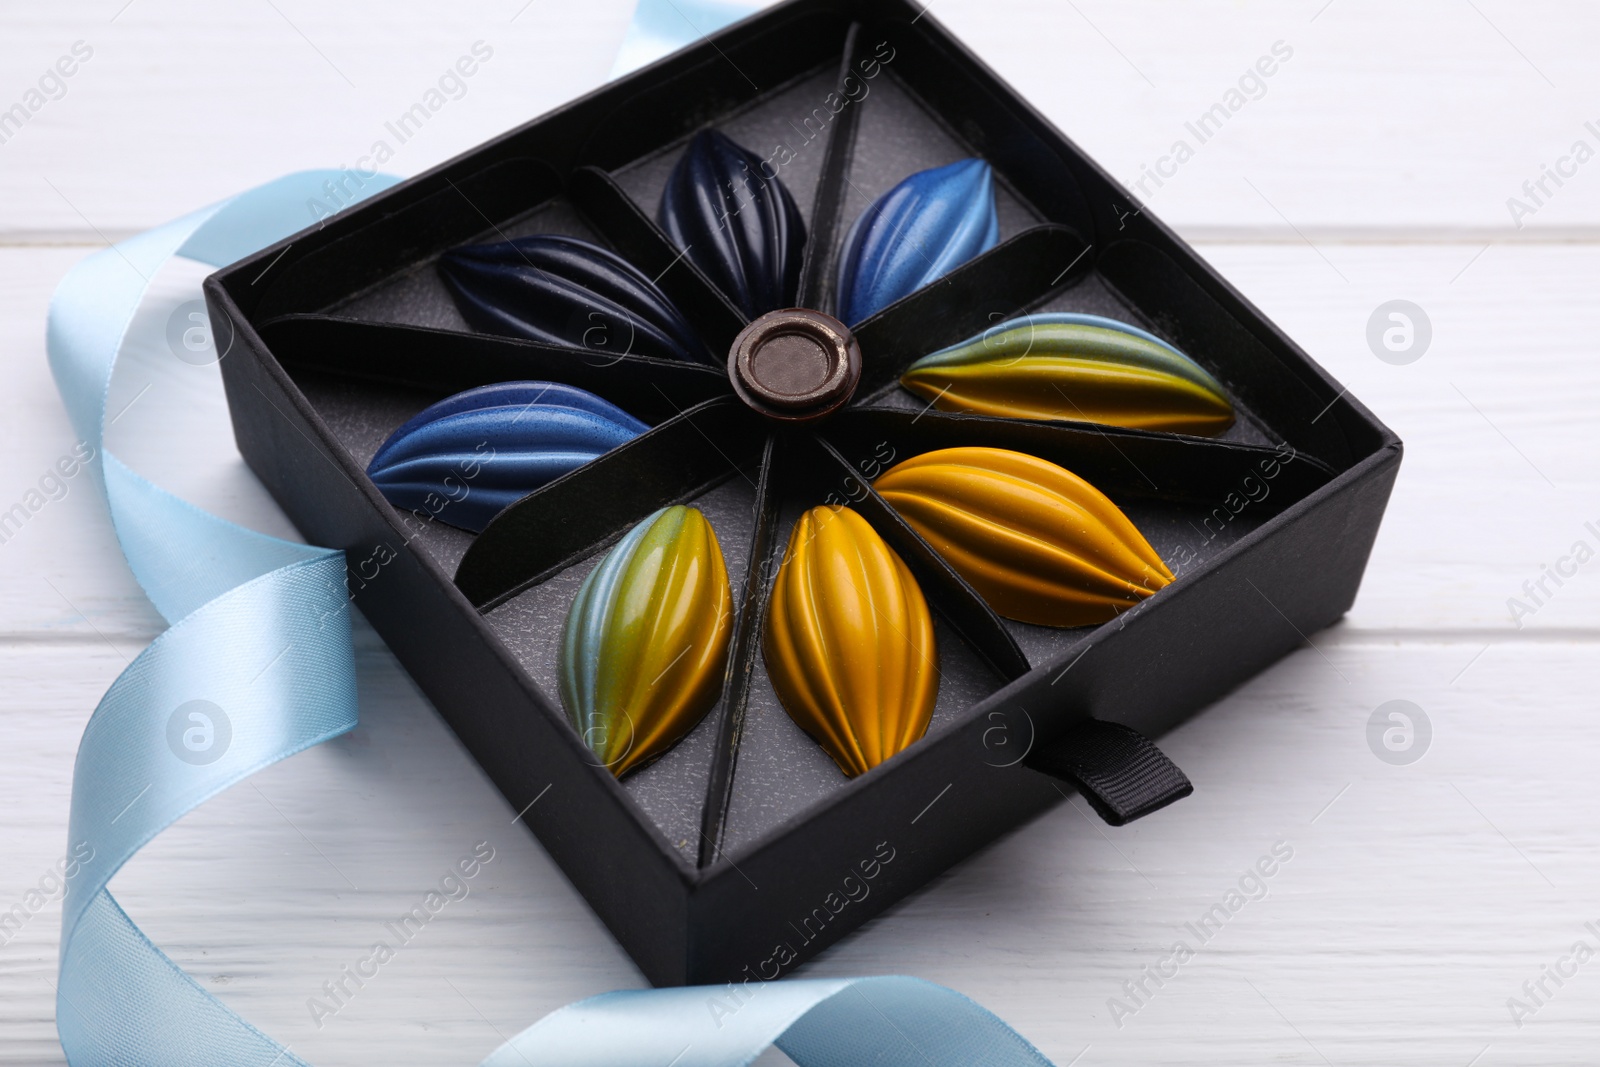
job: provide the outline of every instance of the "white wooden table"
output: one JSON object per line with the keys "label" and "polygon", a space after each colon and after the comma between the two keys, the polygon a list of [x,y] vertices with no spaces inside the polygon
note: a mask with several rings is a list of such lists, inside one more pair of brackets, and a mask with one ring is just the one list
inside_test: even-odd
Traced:
{"label": "white wooden table", "polygon": [[[1128,828],[1104,828],[1075,799],[1002,840],[829,951],[801,974],[911,973],[957,988],[1000,1013],[1059,1064],[1592,1064],[1600,1031],[1600,961],[1589,961],[1534,1003],[1523,990],[1599,928],[1600,562],[1586,562],[1517,626],[1507,604],[1582,540],[1600,550],[1600,160],[1575,167],[1516,228],[1506,202],[1583,140],[1600,150],[1598,14],[1580,0],[1277,0],[934,0],[938,16],[1115,173],[1135,178],[1280,40],[1294,55],[1149,202],[1407,441],[1407,455],[1361,596],[1350,616],[1162,742],[1197,783],[1194,797]],[[642,978],[363,623],[358,629],[363,724],[352,735],[286,761],[208,803],[146,848],[113,884],[118,898],[155,941],[225,1001],[317,1065],[470,1063],[547,1010]],[[600,82],[630,15],[628,0],[404,2],[96,0],[8,7],[0,17],[0,109],[11,105],[80,40],[92,53],[0,151],[0,511],[21,499],[74,440],[44,362],[42,322],[61,274],[95,247],[286,171],[352,162],[476,40],[491,44],[494,58],[387,166],[411,174]],[[72,756],[83,724],[107,684],[162,627],[125,570],[93,487],[78,479],[0,547],[0,911],[20,902],[63,853]],[[113,428],[115,447],[138,468],[202,505],[278,533],[288,526],[235,455],[215,377],[166,357],[141,364],[156,385]],[[476,889],[319,1029],[305,1003],[452,862],[482,839],[497,851]],[[61,1063],[51,1014],[60,904],[48,903],[0,951],[0,1062]],[[1294,851],[1267,886],[1130,1016],[1111,1018],[1123,991],[1278,841]],[[1431,348],[1405,367],[1379,361],[1365,341],[1368,315],[1394,297],[1417,302],[1432,320]],[[1392,698],[1425,708],[1434,736],[1421,761],[1394,767],[1368,750],[1367,718]],[[1506,1005],[1513,996],[1537,1009],[1518,1027]]]}

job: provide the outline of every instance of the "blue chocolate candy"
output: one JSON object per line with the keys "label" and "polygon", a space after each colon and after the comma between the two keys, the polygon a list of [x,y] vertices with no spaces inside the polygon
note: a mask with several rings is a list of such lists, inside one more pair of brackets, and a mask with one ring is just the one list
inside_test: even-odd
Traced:
{"label": "blue chocolate candy", "polygon": [[479,331],[566,347],[588,349],[608,357],[630,354],[702,362],[715,362],[689,323],[661,290],[638,269],[608,250],[580,239],[545,233],[499,243],[460,247],[444,253],[438,267],[466,321]]}
{"label": "blue chocolate candy", "polygon": [[396,507],[425,511],[446,523],[478,533],[507,505],[644,432],[648,426],[610,403],[586,391],[561,384],[531,381],[499,383],[468,390],[436,403],[403,424],[381,446],[366,470],[386,499]]}
{"label": "blue chocolate candy", "polygon": [[912,174],[868,207],[855,221],[845,240],[839,270],[837,296],[839,317],[848,324],[858,323],[905,296],[935,280],[998,243],[999,233],[991,167],[981,159],[969,159]]}

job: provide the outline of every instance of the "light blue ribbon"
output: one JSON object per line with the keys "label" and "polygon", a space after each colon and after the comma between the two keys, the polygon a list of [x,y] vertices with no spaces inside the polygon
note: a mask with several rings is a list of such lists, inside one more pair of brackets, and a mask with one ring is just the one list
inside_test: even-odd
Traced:
{"label": "light blue ribbon", "polygon": [[[105,889],[109,881],[137,850],[195,806],[260,769],[356,726],[357,706],[342,552],[274,539],[210,515],[152,484],[103,449],[106,404],[113,368],[153,276],[174,255],[219,267],[280,239],[306,222],[305,206],[337,171],[292,174],[96,253],[74,268],[58,287],[49,314],[47,353],[75,431],[102,456],[102,480],[111,519],[129,567],[170,626],[114,681],[85,728],[74,769],[69,840],[87,860],[70,884],[63,911],[57,1003],[57,1030],[73,1067],[190,1067],[303,1065],[303,1061],[223,1005],[148,940]],[[739,1067],[776,1042],[801,1067],[872,1063],[888,1067],[1049,1067],[1048,1061],[992,1014],[954,991],[910,977],[877,977],[615,992],[560,1008],[485,1059],[483,1067],[626,1067],[654,1063],[688,1067]],[[209,763],[180,757],[188,730],[198,730],[196,751],[215,744],[222,753]],[[397,180],[381,175],[362,188],[369,195]]]}
{"label": "light blue ribbon", "polygon": [[[74,770],[69,841],[93,854],[70,883],[63,910],[57,1005],[58,1030],[70,1063],[105,1064],[261,1064],[301,1062],[217,1001],[145,938],[104,887],[138,849],[199,803],[260,769],[356,725],[357,710],[342,553],[270,538],[210,515],[153,485],[103,448],[106,400],[114,365],[152,276],[174,254],[218,267],[272,242],[306,222],[305,206],[332,172],[293,174],[99,252],[75,267],[59,286],[50,309],[47,347],[54,375],[76,431],[102,458],[102,481],[114,529],[134,575],[170,626],[114,681],[85,728]],[[211,762],[190,762],[173,743],[173,717],[178,738],[192,728],[221,754]],[[395,181],[385,178],[368,184],[372,192]]]}
{"label": "light blue ribbon", "polygon": [[694,39],[710,33],[754,13],[762,5],[752,0],[639,0],[611,71],[612,79],[629,73],[688,44]]}
{"label": "light blue ribbon", "polygon": [[495,1051],[481,1067],[743,1067],[774,1043],[800,1067],[1049,1067],[1050,1062],[993,1014],[956,991],[911,977],[885,977],[789,980],[724,987],[692,987],[607,993],[557,1010]]}

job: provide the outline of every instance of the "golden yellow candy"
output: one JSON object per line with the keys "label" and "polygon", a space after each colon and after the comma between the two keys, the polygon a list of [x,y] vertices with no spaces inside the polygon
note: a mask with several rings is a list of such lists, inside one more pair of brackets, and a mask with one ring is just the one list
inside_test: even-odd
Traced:
{"label": "golden yellow candy", "polygon": [[584,580],[568,612],[559,651],[559,691],[569,720],[602,764],[619,776],[661,755],[698,723],[720,695],[732,628],[730,587],[718,540],[703,514],[693,507],[673,506],[654,512],[625,536]]}
{"label": "golden yellow candy", "polygon": [[899,463],[877,479],[873,486],[988,602],[998,614],[1024,622],[1059,627],[1100,624],[1172,582],[1172,573],[1132,523],[1108,498],[1082,479],[1056,464],[1011,450],[963,446],[930,452]]}
{"label": "golden yellow candy", "polygon": [[1198,364],[1162,340],[1126,324],[1089,315],[1042,314],[1010,320],[972,339],[916,360],[901,377],[901,385],[943,410],[1022,419],[1083,421],[1126,427],[1205,435],[1220,434],[1232,425],[1235,413],[1220,384]]}
{"label": "golden yellow candy", "polygon": [[795,525],[772,593],[764,639],[765,663],[774,688],[789,716],[818,742],[848,776],[861,774],[908,747],[928,730],[939,683],[932,619],[921,592],[907,567],[861,516],[848,508],[816,507],[805,513]]}

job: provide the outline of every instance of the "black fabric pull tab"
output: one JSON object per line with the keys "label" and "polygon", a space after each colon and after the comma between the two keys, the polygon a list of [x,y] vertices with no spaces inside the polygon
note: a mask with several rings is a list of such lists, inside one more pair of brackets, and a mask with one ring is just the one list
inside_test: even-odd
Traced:
{"label": "black fabric pull tab", "polygon": [[1193,786],[1185,774],[1145,736],[1125,725],[1090,718],[1073,727],[1068,733],[1045,748],[1035,750],[1024,762],[1029,768],[1062,779],[1077,787],[1106,822],[1116,827],[1138,819],[1193,793]]}

